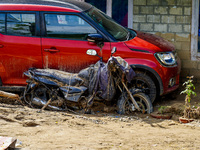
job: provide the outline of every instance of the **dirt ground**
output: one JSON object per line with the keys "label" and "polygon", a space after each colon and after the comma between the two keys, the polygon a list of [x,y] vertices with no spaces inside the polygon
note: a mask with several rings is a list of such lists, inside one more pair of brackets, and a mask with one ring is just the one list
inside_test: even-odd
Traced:
{"label": "dirt ground", "polygon": [[[173,99],[167,96],[154,103],[154,108],[155,112],[160,106],[169,106],[174,108],[172,119],[168,120],[157,119],[153,118],[149,115],[143,115],[136,113],[131,116],[120,116],[115,112],[110,113],[102,112],[96,112],[92,115],[83,115],[66,112],[44,111],[40,114],[37,109],[33,109],[19,105],[11,105],[0,103],[0,136],[14,137],[18,139],[18,149],[27,150],[44,150],[57,149],[61,150],[65,149],[88,150],[92,149],[97,150],[117,149],[123,150],[138,149],[142,150],[151,149],[165,150],[166,149],[171,150],[178,149],[189,150],[200,149],[200,119],[187,124],[183,124],[179,123],[178,118],[180,116],[184,101],[184,95],[178,95],[182,89],[181,87],[176,93],[177,98]],[[200,86],[196,84],[197,97],[192,99],[192,105],[199,106],[200,102],[199,98],[200,94],[199,90]]]}

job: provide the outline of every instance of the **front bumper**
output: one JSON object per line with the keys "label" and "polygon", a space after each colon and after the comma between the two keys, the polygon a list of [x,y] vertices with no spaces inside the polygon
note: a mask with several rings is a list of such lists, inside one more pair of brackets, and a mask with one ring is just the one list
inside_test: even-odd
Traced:
{"label": "front bumper", "polygon": [[[174,91],[179,87],[180,72],[181,70],[181,62],[179,58],[177,58],[177,65],[174,67],[163,67],[162,71],[163,73],[161,79],[162,77],[163,87],[163,93],[160,95],[164,95]],[[171,82],[173,81],[174,83]]]}

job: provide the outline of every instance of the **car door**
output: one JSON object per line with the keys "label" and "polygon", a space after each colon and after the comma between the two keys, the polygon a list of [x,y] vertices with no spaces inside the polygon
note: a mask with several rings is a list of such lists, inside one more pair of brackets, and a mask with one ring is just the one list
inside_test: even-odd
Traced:
{"label": "car door", "polygon": [[42,68],[41,43],[41,40],[39,36],[37,36],[38,32],[37,34],[36,28],[38,28],[38,21],[37,16],[40,16],[35,12],[0,12],[0,76],[3,83],[3,85],[24,85],[26,84],[26,80],[23,74],[23,73],[31,67]]}
{"label": "car door", "polygon": [[[96,29],[90,25],[87,21],[82,18],[77,14],[59,13],[43,13],[44,20],[45,36],[46,37],[42,37],[42,48],[43,60],[44,68],[53,68],[65,71],[72,72],[77,72],[84,68],[89,66],[91,64],[96,63],[100,58],[96,56],[90,56],[86,54],[86,51],[90,49],[96,50],[102,56],[102,50],[100,53],[100,48],[95,44],[87,41],[87,35],[93,33],[98,33]],[[103,50],[110,50],[110,43],[105,41],[104,45]]]}

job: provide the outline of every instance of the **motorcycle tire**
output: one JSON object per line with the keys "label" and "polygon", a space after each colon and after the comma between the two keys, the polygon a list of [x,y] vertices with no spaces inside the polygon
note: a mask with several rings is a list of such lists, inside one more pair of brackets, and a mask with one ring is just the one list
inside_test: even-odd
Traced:
{"label": "motorcycle tire", "polygon": [[[134,113],[132,112],[136,111],[136,108],[134,106],[134,105],[131,100],[127,95],[127,93],[123,93],[119,98],[117,104],[118,109],[118,113],[122,115],[129,114]],[[152,103],[149,97],[143,93],[137,93],[133,95],[133,96],[141,110],[142,113],[146,113],[151,114],[149,113],[153,112],[153,108]]]}
{"label": "motorcycle tire", "polygon": [[[48,100],[50,97],[50,93],[43,85],[39,85],[33,89],[30,90],[28,94],[27,92],[24,96],[24,98],[25,102],[31,106],[33,105],[32,102],[35,97],[39,98],[45,101],[49,101]],[[27,87],[29,86],[28,84]]]}

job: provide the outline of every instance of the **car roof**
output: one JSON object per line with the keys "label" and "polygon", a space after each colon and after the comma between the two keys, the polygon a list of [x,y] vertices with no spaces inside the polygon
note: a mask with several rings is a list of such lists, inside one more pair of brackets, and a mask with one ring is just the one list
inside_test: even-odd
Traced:
{"label": "car roof", "polygon": [[0,5],[3,4],[22,4],[39,5],[54,6],[68,8],[73,9],[79,11],[85,11],[91,8],[93,6],[89,4],[84,2],[80,2],[75,0],[0,0]]}

